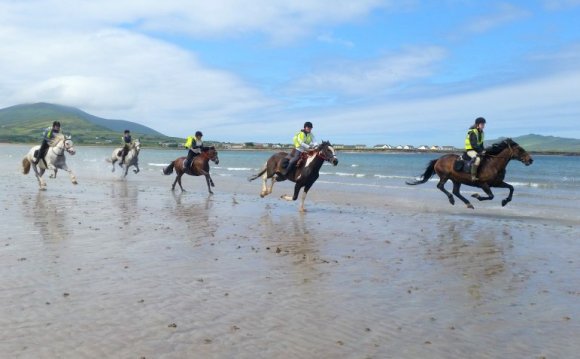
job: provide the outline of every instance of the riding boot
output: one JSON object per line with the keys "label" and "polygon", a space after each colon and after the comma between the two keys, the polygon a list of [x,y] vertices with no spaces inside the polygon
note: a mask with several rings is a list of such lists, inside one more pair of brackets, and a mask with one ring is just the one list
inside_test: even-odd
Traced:
{"label": "riding boot", "polygon": [[[48,143],[45,141],[43,141],[38,151],[38,154],[36,158],[33,162],[33,164],[37,165],[40,161],[42,159],[44,160],[44,156],[45,156],[48,149]],[[44,161],[45,165],[46,165],[46,161]]]}
{"label": "riding boot", "polygon": [[471,180],[473,181],[477,181],[480,179],[477,176],[478,169],[479,165],[477,165],[473,164],[471,168]]}

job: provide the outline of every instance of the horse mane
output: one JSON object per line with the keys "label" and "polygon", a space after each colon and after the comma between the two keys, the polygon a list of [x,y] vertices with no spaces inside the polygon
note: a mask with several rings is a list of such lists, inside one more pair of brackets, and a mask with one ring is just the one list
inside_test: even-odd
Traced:
{"label": "horse mane", "polygon": [[50,146],[54,146],[59,142],[65,138],[65,135],[61,133],[56,133],[52,139],[50,140],[49,145]]}
{"label": "horse mane", "polygon": [[486,153],[490,155],[497,155],[507,148],[508,147],[518,146],[518,144],[510,138],[508,138],[498,143],[493,144],[492,146],[487,149],[486,148]]}

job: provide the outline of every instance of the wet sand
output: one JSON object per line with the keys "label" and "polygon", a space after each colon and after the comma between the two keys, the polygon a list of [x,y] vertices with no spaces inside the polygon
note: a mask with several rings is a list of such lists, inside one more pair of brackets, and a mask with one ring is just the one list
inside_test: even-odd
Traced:
{"label": "wet sand", "polygon": [[144,171],[123,180],[108,171],[88,172],[89,167],[76,163],[79,185],[73,186],[63,172],[57,179],[47,179],[48,191],[39,191],[34,177],[21,175],[18,160],[2,158],[3,167],[10,169],[0,175],[2,223],[0,245],[0,352],[3,357],[42,358],[553,358],[575,358],[580,350],[580,269],[578,243],[580,223],[565,216],[537,216],[517,212],[517,200],[500,212],[497,205],[481,205],[474,211],[447,205],[433,187],[426,198],[398,193],[339,193],[330,186],[316,183],[306,202],[308,213],[298,213],[298,204],[278,199],[284,193],[292,193],[290,183],[278,184],[270,198],[259,199],[259,182],[248,183],[243,176],[215,177],[215,195],[208,196],[203,178],[185,177],[186,194],[169,190],[174,176],[162,176],[159,171]]}

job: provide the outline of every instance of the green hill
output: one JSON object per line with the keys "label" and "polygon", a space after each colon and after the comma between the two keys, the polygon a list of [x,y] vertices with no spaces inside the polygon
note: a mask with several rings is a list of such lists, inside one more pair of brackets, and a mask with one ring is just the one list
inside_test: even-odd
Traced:
{"label": "green hill", "polygon": [[172,142],[181,143],[182,139],[168,137],[148,127],[130,121],[105,119],[91,115],[76,108],[46,103],[37,103],[12,106],[0,110],[0,142],[39,142],[44,128],[48,127],[53,121],[57,120],[61,122],[63,132],[72,135],[76,144],[118,144],[125,128],[131,130],[133,137],[139,137],[144,144],[156,144],[162,142]]}
{"label": "green hill", "polygon": [[[546,136],[534,134],[531,134],[512,138],[512,139],[525,149],[532,152],[546,152],[569,153],[580,153],[580,139],[566,138],[551,136]],[[485,147],[489,146],[494,143],[501,141],[501,140],[506,139],[502,137],[495,140],[485,141]]]}

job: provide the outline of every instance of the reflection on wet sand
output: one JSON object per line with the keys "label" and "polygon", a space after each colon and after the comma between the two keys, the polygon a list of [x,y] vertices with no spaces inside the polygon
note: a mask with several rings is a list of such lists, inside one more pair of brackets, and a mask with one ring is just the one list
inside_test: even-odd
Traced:
{"label": "reflection on wet sand", "polygon": [[[510,251],[511,245],[510,241],[511,237],[509,227],[501,226],[494,228],[483,228],[470,220],[461,222],[451,222],[447,226],[443,226],[433,251],[436,260],[443,265],[446,270],[456,273],[457,282],[462,284],[467,294],[479,305],[498,294],[492,291],[504,287],[500,285],[502,281],[509,282],[511,275],[508,269],[509,264],[506,258],[506,252]],[[491,291],[486,291],[488,286]]]}
{"label": "reflection on wet sand", "polygon": [[70,232],[66,224],[70,219],[68,215],[70,211],[71,207],[69,200],[62,198],[49,198],[45,192],[39,191],[34,197],[34,202],[27,199],[23,199],[22,208],[25,211],[24,216],[29,218],[32,213],[30,220],[38,230],[41,237],[46,241],[58,241],[66,239]]}
{"label": "reflection on wet sand", "polygon": [[129,183],[126,181],[115,181],[111,183],[110,192],[110,201],[115,205],[114,208],[118,212],[113,214],[113,217],[118,219],[123,225],[129,225],[133,221],[138,221],[140,216],[140,212],[138,204],[138,197],[139,193],[138,188],[135,184]]}
{"label": "reflection on wet sand", "polygon": [[173,190],[170,195],[174,203],[166,205],[174,216],[176,222],[182,224],[184,237],[195,234],[204,237],[214,237],[218,227],[217,216],[213,215],[213,209],[214,203],[210,195],[196,202],[192,201],[191,196],[184,195],[184,192],[177,193]]}

